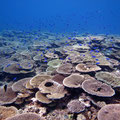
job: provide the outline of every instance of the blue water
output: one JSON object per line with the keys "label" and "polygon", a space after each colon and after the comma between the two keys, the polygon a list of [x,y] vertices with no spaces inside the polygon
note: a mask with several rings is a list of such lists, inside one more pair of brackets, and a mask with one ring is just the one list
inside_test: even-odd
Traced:
{"label": "blue water", "polygon": [[35,29],[40,30],[44,30],[54,32],[71,32],[88,33],[92,33],[96,34],[100,33],[109,34],[120,34],[120,8],[120,0],[0,0],[0,30],[12,29],[19,30],[31,30]]}

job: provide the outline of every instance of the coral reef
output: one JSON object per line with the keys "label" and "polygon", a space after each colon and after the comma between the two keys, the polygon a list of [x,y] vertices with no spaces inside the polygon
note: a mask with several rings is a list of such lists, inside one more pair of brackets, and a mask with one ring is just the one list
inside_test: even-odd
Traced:
{"label": "coral reef", "polygon": [[76,34],[75,36],[67,34],[57,34],[48,32],[36,31],[27,32],[17,31],[12,31],[3,31],[0,35],[0,90],[0,119],[3,120],[114,120],[120,120],[119,116],[120,102],[120,95],[119,97],[120,89],[120,36],[112,35],[88,35]]}

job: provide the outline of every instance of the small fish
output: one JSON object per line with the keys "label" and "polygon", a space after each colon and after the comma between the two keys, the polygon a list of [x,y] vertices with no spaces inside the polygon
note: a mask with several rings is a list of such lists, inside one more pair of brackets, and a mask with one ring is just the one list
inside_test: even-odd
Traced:
{"label": "small fish", "polygon": [[93,49],[97,49],[97,47],[93,47]]}
{"label": "small fish", "polygon": [[114,47],[114,44],[112,44],[112,47]]}
{"label": "small fish", "polygon": [[60,60],[63,60],[63,58],[60,58]]}
{"label": "small fish", "polygon": [[92,52],[94,52],[94,50],[89,51]]}
{"label": "small fish", "polygon": [[68,37],[68,39],[71,39],[71,37]]}
{"label": "small fish", "polygon": [[71,60],[70,56],[68,59]]}
{"label": "small fish", "polygon": [[112,48],[109,48],[109,50],[112,50]]}
{"label": "small fish", "polygon": [[91,45],[90,41],[88,44],[89,45]]}
{"label": "small fish", "polygon": [[36,41],[38,38],[35,38]]}
{"label": "small fish", "polygon": [[99,59],[96,59],[96,61],[99,61]]}
{"label": "small fish", "polygon": [[96,38],[93,38],[93,40],[96,40]]}
{"label": "small fish", "polygon": [[8,58],[10,58],[10,56],[6,56],[6,60]]}
{"label": "small fish", "polygon": [[31,67],[31,65],[28,65],[28,67]]}
{"label": "small fish", "polygon": [[79,46],[82,46],[82,44],[79,44]]}
{"label": "small fish", "polygon": [[99,65],[100,63],[101,62],[96,62],[96,65]]}
{"label": "small fish", "polygon": [[95,52],[99,53],[99,50],[95,50]]}
{"label": "small fish", "polygon": [[3,87],[5,92],[7,91],[7,86],[6,83]]}
{"label": "small fish", "polygon": [[12,64],[9,64],[5,67],[8,67]]}
{"label": "small fish", "polygon": [[96,58],[96,56],[92,56],[92,58]]}
{"label": "small fish", "polygon": [[12,79],[14,80],[12,81],[14,81],[18,78],[16,77]]}
{"label": "small fish", "polygon": [[106,58],[106,60],[110,60],[110,58]]}
{"label": "small fish", "polygon": [[19,68],[22,69],[22,66],[19,65]]}
{"label": "small fish", "polygon": [[72,38],[72,40],[76,40],[76,38]]}

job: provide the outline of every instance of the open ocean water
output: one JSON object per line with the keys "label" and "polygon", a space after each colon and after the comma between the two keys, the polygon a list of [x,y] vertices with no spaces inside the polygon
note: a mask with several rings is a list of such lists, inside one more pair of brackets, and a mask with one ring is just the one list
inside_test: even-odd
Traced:
{"label": "open ocean water", "polygon": [[50,0],[0,0],[0,120],[120,120],[120,1],[118,0]]}

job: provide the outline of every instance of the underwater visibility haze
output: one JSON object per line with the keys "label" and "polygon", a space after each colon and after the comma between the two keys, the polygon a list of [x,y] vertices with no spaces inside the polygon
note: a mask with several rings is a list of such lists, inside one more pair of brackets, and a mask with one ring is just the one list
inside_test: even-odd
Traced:
{"label": "underwater visibility haze", "polygon": [[118,0],[90,0],[62,0],[56,1],[58,0],[51,0],[53,1],[45,0],[35,0],[37,1],[31,0],[19,0],[21,1],[15,0],[10,1],[8,0],[0,0],[0,30],[10,29],[33,30],[31,29],[47,30],[55,32],[71,32],[76,31],[82,33],[86,32],[93,33],[115,34],[119,34],[119,29],[120,25],[119,20],[120,22],[120,8],[119,10],[120,1]]}
{"label": "underwater visibility haze", "polygon": [[10,0],[0,0],[0,120],[120,120],[120,21],[120,0]]}

